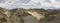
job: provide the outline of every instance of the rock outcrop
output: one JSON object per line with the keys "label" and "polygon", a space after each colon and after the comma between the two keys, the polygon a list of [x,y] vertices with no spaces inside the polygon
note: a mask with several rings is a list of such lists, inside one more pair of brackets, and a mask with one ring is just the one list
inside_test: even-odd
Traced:
{"label": "rock outcrop", "polygon": [[0,7],[0,23],[60,23],[60,10],[50,10],[38,9],[22,9],[24,8],[14,9],[10,10],[6,9]]}

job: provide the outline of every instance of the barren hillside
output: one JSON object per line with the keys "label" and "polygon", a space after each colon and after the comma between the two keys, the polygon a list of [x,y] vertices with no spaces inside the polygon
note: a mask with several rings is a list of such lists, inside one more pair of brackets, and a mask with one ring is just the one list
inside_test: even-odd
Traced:
{"label": "barren hillside", "polygon": [[0,23],[60,23],[60,10],[51,10],[39,9],[24,9],[22,8],[9,10],[8,9],[0,8]]}

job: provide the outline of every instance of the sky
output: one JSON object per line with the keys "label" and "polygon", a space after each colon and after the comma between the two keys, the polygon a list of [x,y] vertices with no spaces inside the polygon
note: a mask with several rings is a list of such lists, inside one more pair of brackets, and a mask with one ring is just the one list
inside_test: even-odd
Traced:
{"label": "sky", "polygon": [[37,8],[50,9],[60,9],[60,0],[0,0],[0,7],[7,9],[11,9],[18,8],[23,8],[27,9],[32,8]]}

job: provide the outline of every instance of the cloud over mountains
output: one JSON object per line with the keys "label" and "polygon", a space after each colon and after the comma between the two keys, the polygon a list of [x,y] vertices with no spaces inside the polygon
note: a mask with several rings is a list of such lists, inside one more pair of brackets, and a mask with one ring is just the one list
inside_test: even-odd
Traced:
{"label": "cloud over mountains", "polygon": [[25,9],[32,8],[38,8],[51,9],[59,9],[60,7],[60,0],[0,0],[0,7],[6,8],[7,9],[20,8],[27,8]]}

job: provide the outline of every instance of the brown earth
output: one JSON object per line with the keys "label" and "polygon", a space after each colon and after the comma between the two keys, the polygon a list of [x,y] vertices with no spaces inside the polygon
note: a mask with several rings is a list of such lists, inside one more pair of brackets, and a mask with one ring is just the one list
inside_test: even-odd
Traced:
{"label": "brown earth", "polygon": [[[60,10],[44,10],[44,9],[21,9],[21,8],[20,9],[7,10],[8,9],[0,8],[0,23],[60,23]],[[26,11],[28,11],[27,13]],[[31,13],[29,13],[30,11]],[[36,12],[36,14],[34,12]],[[39,14],[37,15],[37,14]],[[38,17],[38,19],[37,18]],[[43,17],[43,18],[42,17]],[[40,18],[40,19],[39,18]],[[39,19],[39,20],[38,20]]]}

